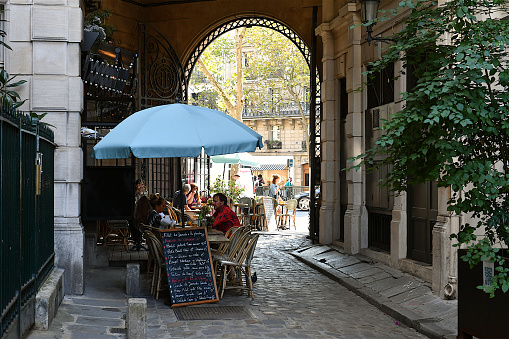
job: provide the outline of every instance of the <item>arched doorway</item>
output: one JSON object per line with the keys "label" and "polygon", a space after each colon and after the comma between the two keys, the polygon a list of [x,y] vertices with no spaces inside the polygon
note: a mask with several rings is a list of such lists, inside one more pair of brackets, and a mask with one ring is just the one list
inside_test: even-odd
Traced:
{"label": "arched doorway", "polygon": [[[257,17],[247,16],[243,18],[236,18],[226,21],[209,31],[200,41],[195,44],[191,54],[187,59],[184,68],[184,74],[188,85],[193,70],[196,64],[198,59],[205,49],[218,37],[237,28],[257,26],[274,30],[288,38],[298,49],[302,54],[306,61],[310,69],[315,69],[315,77],[311,77],[310,86],[311,90],[310,101],[310,134],[309,169],[311,173],[309,183],[311,192],[315,191],[314,186],[320,184],[320,159],[321,155],[320,142],[320,87],[316,85],[320,80],[319,72],[316,67],[316,53],[313,48],[309,48],[303,39],[285,24],[273,18],[265,17]],[[318,240],[318,206],[314,194],[310,194],[311,200],[311,206],[316,206],[310,209],[310,235],[313,240]]]}

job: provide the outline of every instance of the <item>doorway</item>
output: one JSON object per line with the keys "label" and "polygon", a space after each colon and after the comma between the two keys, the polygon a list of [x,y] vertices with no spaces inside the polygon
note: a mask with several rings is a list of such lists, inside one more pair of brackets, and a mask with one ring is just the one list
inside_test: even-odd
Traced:
{"label": "doorway", "polygon": [[428,264],[432,265],[432,234],[433,228],[437,220],[438,212],[438,191],[436,182],[428,182],[411,187],[408,191],[408,258]]}

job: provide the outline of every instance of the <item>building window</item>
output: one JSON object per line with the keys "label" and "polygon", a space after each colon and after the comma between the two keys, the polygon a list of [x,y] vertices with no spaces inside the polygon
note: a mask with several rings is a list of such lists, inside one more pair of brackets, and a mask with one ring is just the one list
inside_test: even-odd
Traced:
{"label": "building window", "polygon": [[269,140],[273,140],[277,141],[281,140],[281,133],[280,126],[276,125],[271,127],[271,131]]}
{"label": "building window", "polygon": [[[379,72],[373,74],[373,78],[368,79],[367,92],[367,102],[368,109],[394,102],[394,64],[392,63],[386,66],[386,68]],[[368,66],[368,70],[370,69]]]}

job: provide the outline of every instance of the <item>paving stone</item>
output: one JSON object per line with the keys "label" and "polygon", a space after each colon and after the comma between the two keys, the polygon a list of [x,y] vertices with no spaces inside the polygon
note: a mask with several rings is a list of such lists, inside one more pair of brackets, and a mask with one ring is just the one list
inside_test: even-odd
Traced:
{"label": "paving stone", "polygon": [[354,257],[346,256],[344,257],[339,257],[333,260],[331,260],[327,263],[333,268],[338,269],[348,266],[353,265],[360,263],[360,260]]}
{"label": "paving stone", "polygon": [[390,289],[391,288],[395,286],[397,279],[396,279],[391,276],[388,277],[384,279],[374,281],[370,283],[366,284],[366,286],[374,290],[379,292]]}
{"label": "paving stone", "polygon": [[74,299],[73,297],[73,303],[78,305],[97,306],[105,307],[118,308],[122,308],[126,309],[127,304],[125,299],[123,300],[116,300],[94,299]]}
{"label": "paving stone", "polygon": [[376,273],[378,274],[368,276],[358,279],[359,282],[364,284],[366,285],[375,281],[381,280],[386,278],[391,277],[387,272],[383,271],[379,273]]}
{"label": "paving stone", "polygon": [[112,334],[108,334],[94,333],[88,332],[76,331],[74,332],[73,332],[70,338],[73,339],[105,339],[118,338],[118,335]]}
{"label": "paving stone", "polygon": [[356,279],[360,279],[366,277],[375,275],[383,272],[385,272],[380,269],[372,266],[371,264],[369,269],[354,273],[351,274],[351,277]]}
{"label": "paving stone", "polygon": [[378,263],[374,264],[374,266],[383,270],[388,273],[395,278],[399,278],[405,275],[404,274],[402,271],[401,271],[385,265]]}
{"label": "paving stone", "polygon": [[326,252],[315,255],[311,258],[314,260],[325,263],[329,261],[337,260],[338,256],[341,256],[342,259],[344,256],[340,254],[333,250],[328,251],[330,252]]}
{"label": "paving stone", "polygon": [[80,316],[76,318],[76,323],[79,324],[87,325],[100,326],[121,327],[125,327],[124,321],[119,319],[104,318],[94,317],[88,317]]}
{"label": "paving stone", "polygon": [[360,263],[345,267],[340,268],[339,271],[352,276],[353,278],[353,274],[359,273],[373,268],[373,266],[369,264],[360,262]]}
{"label": "paving stone", "polygon": [[301,252],[301,255],[305,256],[312,257],[316,255],[327,251],[331,249],[327,246],[314,246],[310,247],[305,251]]}
{"label": "paving stone", "polygon": [[412,277],[407,276],[403,276],[403,277],[396,279],[395,280],[394,285],[393,287],[386,290],[379,292],[383,295],[389,298],[396,295],[401,294],[408,291],[408,290],[417,288],[417,287],[421,286],[421,282],[420,282]]}
{"label": "paving stone", "polygon": [[411,289],[401,294],[390,297],[391,300],[396,303],[403,303],[410,300],[420,297],[423,295],[427,294],[431,294],[431,290],[426,286],[420,286],[415,289]]}

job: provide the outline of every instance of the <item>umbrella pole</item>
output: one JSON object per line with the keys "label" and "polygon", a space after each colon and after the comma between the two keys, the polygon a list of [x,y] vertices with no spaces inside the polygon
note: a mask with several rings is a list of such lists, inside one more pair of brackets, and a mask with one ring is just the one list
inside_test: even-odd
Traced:
{"label": "umbrella pole", "polygon": [[[182,227],[186,226],[184,224],[184,218],[185,212],[184,201],[182,201],[181,206],[181,213]],[[185,198],[185,194],[182,193],[184,200]]]}

